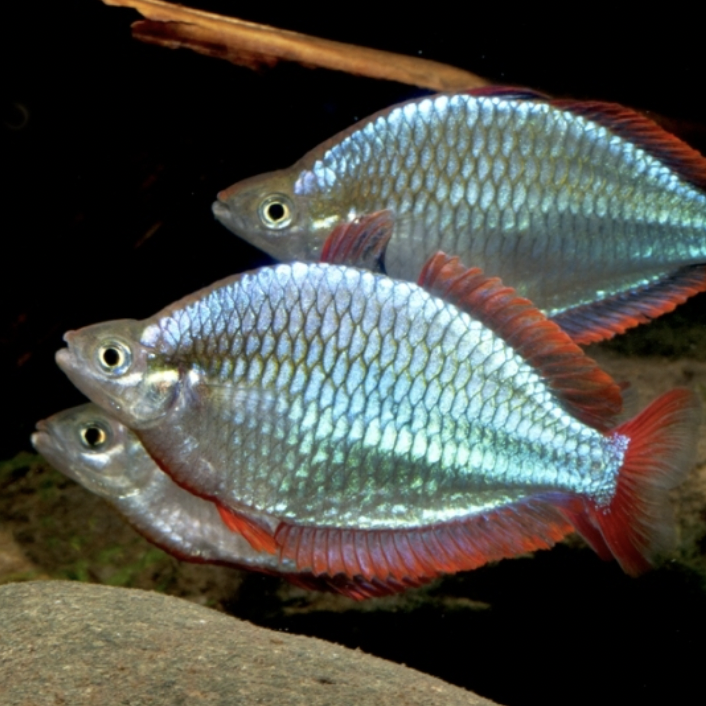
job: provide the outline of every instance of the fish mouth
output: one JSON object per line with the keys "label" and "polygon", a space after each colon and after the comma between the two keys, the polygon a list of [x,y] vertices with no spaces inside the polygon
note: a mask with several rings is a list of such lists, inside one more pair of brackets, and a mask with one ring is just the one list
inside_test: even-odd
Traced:
{"label": "fish mouth", "polygon": [[32,433],[30,439],[32,444],[36,451],[46,458],[50,458],[55,450],[56,446],[56,441],[50,430],[49,426],[44,419],[36,423],[36,431]]}
{"label": "fish mouth", "polygon": [[212,207],[212,211],[216,218],[219,219],[227,218],[230,214],[230,209],[224,202],[220,200],[220,194],[218,194],[219,200],[213,202]]}
{"label": "fish mouth", "polygon": [[236,214],[225,201],[220,199],[212,203],[212,212],[216,219],[223,225],[232,231],[239,229],[240,221]]}
{"label": "fish mouth", "polygon": [[[70,373],[74,371],[77,367],[73,356],[69,348],[67,347],[58,350],[55,355],[55,360],[59,368],[70,377]],[[65,335],[64,340],[67,340]]]}
{"label": "fish mouth", "polygon": [[71,347],[66,347],[58,350],[55,354],[55,361],[58,366],[76,388],[91,399],[95,398],[96,390],[96,384],[86,365],[71,349]]}
{"label": "fish mouth", "polygon": [[42,448],[46,446],[49,442],[51,437],[50,437],[49,433],[43,430],[38,430],[31,434],[30,440],[34,448],[41,454],[42,452]]}
{"label": "fish mouth", "polygon": [[[237,235],[242,231],[242,224],[241,219],[236,212],[231,209],[228,204],[221,200],[219,200],[212,203],[212,212],[215,218],[226,228]],[[223,192],[219,195],[219,199],[222,194]]]}
{"label": "fish mouth", "polygon": [[71,468],[71,464],[68,462],[69,456],[61,439],[51,431],[51,426],[44,421],[39,421],[36,426],[36,430],[31,436],[31,442],[36,451],[53,467],[74,480],[78,480],[78,478]]}

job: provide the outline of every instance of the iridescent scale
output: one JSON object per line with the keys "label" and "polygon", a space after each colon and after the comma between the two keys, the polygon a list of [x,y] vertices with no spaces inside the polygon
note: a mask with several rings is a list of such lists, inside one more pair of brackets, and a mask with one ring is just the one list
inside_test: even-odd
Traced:
{"label": "iridescent scale", "polygon": [[598,123],[547,102],[465,95],[437,96],[392,108],[309,153],[292,168],[295,196],[305,197],[319,217],[336,212],[350,217],[383,209],[394,211],[396,233],[387,251],[386,266],[389,275],[414,281],[425,260],[438,249],[458,255],[467,266],[481,266],[487,274],[498,275],[550,315],[657,282],[681,267],[706,260],[706,196],[657,158]]}
{"label": "iridescent scale", "polygon": [[586,494],[599,504],[611,498],[627,444],[627,437],[603,434],[575,420],[560,407],[536,371],[495,334],[470,316],[413,284],[347,267],[297,264],[262,269],[177,304],[151,320],[140,341],[167,365],[189,366],[190,399],[173,424],[139,431],[146,448],[166,465],[176,480],[233,506],[308,525],[366,528],[397,528],[423,526],[472,515],[531,496],[566,491]]}

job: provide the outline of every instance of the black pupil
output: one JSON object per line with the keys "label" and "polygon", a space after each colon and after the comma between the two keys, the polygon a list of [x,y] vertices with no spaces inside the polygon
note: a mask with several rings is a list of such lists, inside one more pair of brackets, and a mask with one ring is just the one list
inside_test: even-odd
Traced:
{"label": "black pupil", "polygon": [[269,217],[272,221],[278,221],[285,217],[285,209],[283,205],[278,203],[271,203],[267,208],[267,213]]}
{"label": "black pupil", "polygon": [[103,442],[104,436],[104,432],[98,427],[95,426],[91,427],[87,427],[84,431],[84,439],[86,443],[89,447],[94,447],[98,445]]}
{"label": "black pupil", "polygon": [[121,354],[117,349],[113,347],[109,347],[104,350],[103,355],[103,359],[105,364],[109,367],[115,367],[120,363],[121,359]]}

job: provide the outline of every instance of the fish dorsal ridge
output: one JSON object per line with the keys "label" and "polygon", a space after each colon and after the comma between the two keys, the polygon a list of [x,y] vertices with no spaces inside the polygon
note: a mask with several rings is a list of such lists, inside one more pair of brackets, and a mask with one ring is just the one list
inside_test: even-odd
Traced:
{"label": "fish dorsal ridge", "polygon": [[465,268],[458,259],[439,252],[428,260],[419,277],[419,285],[431,293],[457,306],[492,330],[539,372],[542,378],[567,412],[598,430],[606,431],[614,426],[616,416],[622,410],[622,397],[620,388],[608,374],[601,370],[595,361],[587,356],[558,325],[550,320],[528,300],[519,296],[514,289],[505,286],[498,277],[489,277],[479,268]]}

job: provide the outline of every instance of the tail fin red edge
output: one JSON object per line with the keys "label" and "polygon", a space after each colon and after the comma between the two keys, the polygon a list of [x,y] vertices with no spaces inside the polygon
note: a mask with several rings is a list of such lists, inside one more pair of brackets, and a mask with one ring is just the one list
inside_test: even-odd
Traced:
{"label": "tail fin red edge", "polygon": [[701,409],[698,397],[690,390],[676,389],[661,396],[634,418],[624,423],[608,436],[622,435],[629,439],[624,461],[619,473],[615,493],[610,503],[604,506],[593,505],[590,510],[592,519],[599,527],[607,545],[625,572],[633,576],[638,575],[651,568],[660,556],[670,551],[674,544],[674,521],[667,492],[682,481],[693,464]]}

